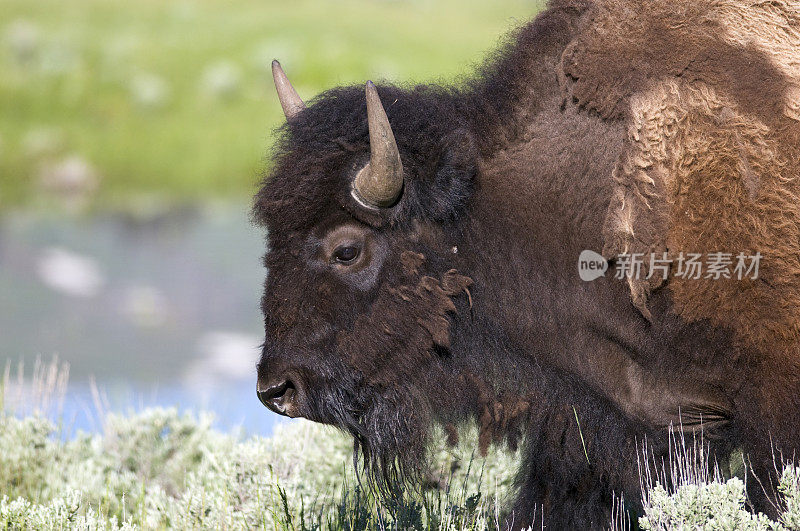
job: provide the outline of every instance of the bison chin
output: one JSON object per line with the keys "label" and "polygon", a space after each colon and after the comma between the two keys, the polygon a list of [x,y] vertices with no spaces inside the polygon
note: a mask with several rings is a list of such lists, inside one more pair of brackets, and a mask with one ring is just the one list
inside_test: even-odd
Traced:
{"label": "bison chin", "polygon": [[312,397],[319,408],[320,415],[309,415],[310,420],[332,424],[350,433],[354,440],[354,463],[358,470],[361,461],[370,486],[382,495],[397,497],[420,483],[419,479],[424,468],[427,443],[433,419],[431,403],[416,389],[397,386],[390,389],[386,388],[363,387],[359,392],[348,392],[340,387],[323,396]]}

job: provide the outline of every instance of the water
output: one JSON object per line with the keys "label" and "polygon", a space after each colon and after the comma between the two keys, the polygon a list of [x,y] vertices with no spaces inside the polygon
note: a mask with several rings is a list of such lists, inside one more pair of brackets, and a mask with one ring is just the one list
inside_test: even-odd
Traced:
{"label": "water", "polygon": [[260,260],[264,250],[264,230],[250,225],[246,204],[179,208],[156,215],[140,216],[103,214],[80,218],[18,212],[0,217],[0,361],[32,363],[37,356],[46,361],[56,356],[70,364],[70,384],[64,409],[65,420],[83,429],[96,429],[89,383],[93,377],[114,410],[124,410],[156,405],[212,410],[222,429],[240,426],[250,433],[269,434],[278,418],[261,407],[255,396],[255,367],[263,334],[259,302],[265,271]]}

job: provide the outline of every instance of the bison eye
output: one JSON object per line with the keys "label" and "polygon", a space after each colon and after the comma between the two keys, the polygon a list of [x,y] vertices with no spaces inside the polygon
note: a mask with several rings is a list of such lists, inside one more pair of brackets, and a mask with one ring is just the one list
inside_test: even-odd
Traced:
{"label": "bison eye", "polygon": [[333,254],[333,259],[337,262],[346,264],[354,261],[358,257],[360,253],[360,249],[357,247],[349,245],[341,246],[336,249]]}

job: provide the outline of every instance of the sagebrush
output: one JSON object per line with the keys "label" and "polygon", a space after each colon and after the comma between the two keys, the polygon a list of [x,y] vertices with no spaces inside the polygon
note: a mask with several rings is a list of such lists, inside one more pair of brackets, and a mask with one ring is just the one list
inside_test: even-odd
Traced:
{"label": "sagebrush", "polygon": [[[515,453],[492,451],[485,460],[474,457],[468,443],[475,434],[465,431],[463,445],[452,449],[443,444],[432,450],[427,487],[398,503],[376,501],[367,485],[360,483],[353,468],[351,441],[336,430],[306,421],[278,426],[272,437],[242,437],[213,430],[210,415],[181,414],[175,409],[149,409],[129,416],[108,414],[102,433],[81,433],[64,441],[57,425],[42,416],[33,415],[21,418],[5,413],[0,418],[0,529],[118,529],[161,528],[310,530],[315,529],[357,530],[378,529],[497,529],[502,519],[501,510],[512,488]],[[779,523],[746,511],[742,479],[681,484],[670,492],[658,481],[648,487],[647,514],[638,522],[644,529],[800,529],[800,468],[786,467],[780,489],[785,511]]]}

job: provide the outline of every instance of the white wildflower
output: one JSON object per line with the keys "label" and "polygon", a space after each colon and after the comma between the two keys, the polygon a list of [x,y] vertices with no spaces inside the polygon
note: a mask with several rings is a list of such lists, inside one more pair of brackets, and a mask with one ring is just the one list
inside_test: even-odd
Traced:
{"label": "white wildflower", "polygon": [[45,163],[41,168],[39,174],[39,183],[47,191],[67,196],[84,195],[94,191],[99,183],[99,173],[86,159],[78,155],[73,154],[55,162]]}
{"label": "white wildflower", "polygon": [[151,73],[139,73],[133,77],[130,83],[130,91],[131,97],[135,104],[144,109],[155,109],[163,107],[168,103],[171,93],[170,85],[163,78]]}
{"label": "white wildflower", "polygon": [[241,89],[242,81],[242,76],[240,68],[234,63],[227,61],[221,61],[207,67],[202,74],[201,83],[202,90],[207,94],[218,99],[230,99],[238,96]]}
{"label": "white wildflower", "polygon": [[23,63],[31,61],[36,55],[39,50],[41,41],[41,33],[39,27],[30,21],[23,19],[18,19],[8,24],[5,30],[5,41],[13,56],[18,62]]}

